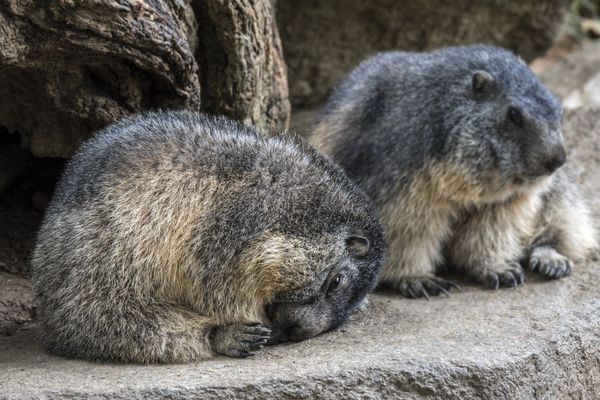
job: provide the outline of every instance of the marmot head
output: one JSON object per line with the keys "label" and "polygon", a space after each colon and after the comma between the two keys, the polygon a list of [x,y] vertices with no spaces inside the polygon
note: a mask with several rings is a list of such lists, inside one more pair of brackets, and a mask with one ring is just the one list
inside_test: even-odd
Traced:
{"label": "marmot head", "polygon": [[365,306],[367,294],[375,288],[383,262],[384,248],[382,236],[376,231],[374,236],[367,233],[355,234],[343,233],[337,236],[336,243],[326,244],[331,250],[331,255],[328,259],[326,267],[319,272],[306,287],[295,290],[285,291],[275,296],[272,302],[266,305],[265,312],[273,331],[270,343],[276,343],[286,341],[300,341],[336,328],[343,324],[355,310]]}
{"label": "marmot head", "polygon": [[446,129],[449,133],[446,153],[452,160],[452,165],[459,165],[467,170],[477,186],[485,187],[486,191],[481,193],[481,201],[496,201],[509,196],[516,191],[527,190],[538,185],[566,162],[566,156],[561,128],[562,108],[560,101],[546,89],[524,62],[508,51],[486,46],[473,46],[467,49],[466,65],[461,65],[459,78],[448,89],[453,92],[448,98],[453,99],[447,106],[452,108],[445,119]]}

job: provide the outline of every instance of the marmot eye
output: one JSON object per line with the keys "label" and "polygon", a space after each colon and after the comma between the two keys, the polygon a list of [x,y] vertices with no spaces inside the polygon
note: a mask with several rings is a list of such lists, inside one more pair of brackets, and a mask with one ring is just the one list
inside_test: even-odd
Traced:
{"label": "marmot eye", "polygon": [[342,278],[341,274],[337,274],[332,280],[329,286],[328,290],[331,291],[338,287],[341,282]]}
{"label": "marmot eye", "polygon": [[514,107],[509,107],[508,112],[508,116],[511,121],[515,124],[519,126],[523,126],[523,117],[522,113],[518,108]]}

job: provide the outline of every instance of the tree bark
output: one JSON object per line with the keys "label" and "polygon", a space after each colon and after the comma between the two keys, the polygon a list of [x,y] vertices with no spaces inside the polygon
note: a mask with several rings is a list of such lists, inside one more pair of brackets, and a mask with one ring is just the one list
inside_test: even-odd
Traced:
{"label": "tree bark", "polygon": [[199,47],[196,54],[200,67],[203,109],[213,113],[222,113],[267,131],[287,128],[289,123],[290,105],[288,97],[287,75],[279,36],[270,0],[220,0],[202,1],[198,0],[193,3],[199,22]]}
{"label": "tree bark", "polygon": [[69,157],[91,133],[123,116],[149,108],[162,107],[200,109],[200,87],[197,76],[197,68],[193,55],[197,26],[191,7],[185,1],[169,0],[140,1],[136,0],[51,0],[42,2],[35,0],[2,0],[0,4],[0,92],[3,100],[0,104],[0,124],[12,130],[18,130],[36,156]]}
{"label": "tree bark", "polygon": [[[0,0],[0,125],[11,131],[18,131],[24,143],[35,156],[68,157],[95,131],[124,116],[144,110],[160,108],[202,110],[218,114],[222,113],[264,129],[286,128],[290,112],[287,91],[287,80],[278,33],[269,1],[229,0],[206,0]],[[198,11],[202,24],[199,32],[194,8]],[[201,68],[200,73],[195,55],[199,57]]]}

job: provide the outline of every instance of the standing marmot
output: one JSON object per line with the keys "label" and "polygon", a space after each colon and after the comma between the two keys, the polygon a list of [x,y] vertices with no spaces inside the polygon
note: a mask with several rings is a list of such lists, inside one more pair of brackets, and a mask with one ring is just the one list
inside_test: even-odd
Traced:
{"label": "standing marmot", "polygon": [[380,208],[390,242],[390,255],[381,278],[406,296],[417,297],[444,292],[454,284],[434,276],[435,269],[446,260],[450,265],[463,269],[477,280],[491,287],[522,284],[524,279],[520,261],[527,261],[531,269],[552,278],[570,274],[572,260],[584,256],[595,244],[595,236],[587,208],[580,198],[573,178],[564,170],[565,154],[561,130],[562,108],[560,103],[541,83],[522,60],[502,49],[479,45],[444,49],[428,53],[389,52],[377,55],[361,64],[337,88],[316,120],[312,134],[313,142],[342,166],[350,176],[363,187]]}
{"label": "standing marmot", "polygon": [[46,346],[53,353],[70,356],[128,362],[184,362],[220,354],[241,358],[265,344],[271,332],[256,320],[272,328],[274,341],[305,339],[341,325],[364,300],[377,281],[384,253],[383,230],[367,197],[335,165],[311,147],[289,138],[263,138],[252,129],[224,119],[183,112],[166,112],[131,117],[105,129],[81,148],[67,167],[42,224],[33,257],[33,281],[38,300],[38,316]]}

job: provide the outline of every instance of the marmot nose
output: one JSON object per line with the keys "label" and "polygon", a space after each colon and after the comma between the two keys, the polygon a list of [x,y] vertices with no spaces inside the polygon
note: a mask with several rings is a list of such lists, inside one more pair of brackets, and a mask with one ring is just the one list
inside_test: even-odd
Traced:
{"label": "marmot nose", "polygon": [[547,160],[544,165],[544,167],[548,173],[552,173],[560,167],[565,164],[566,160],[566,153],[564,147],[560,146]]}

